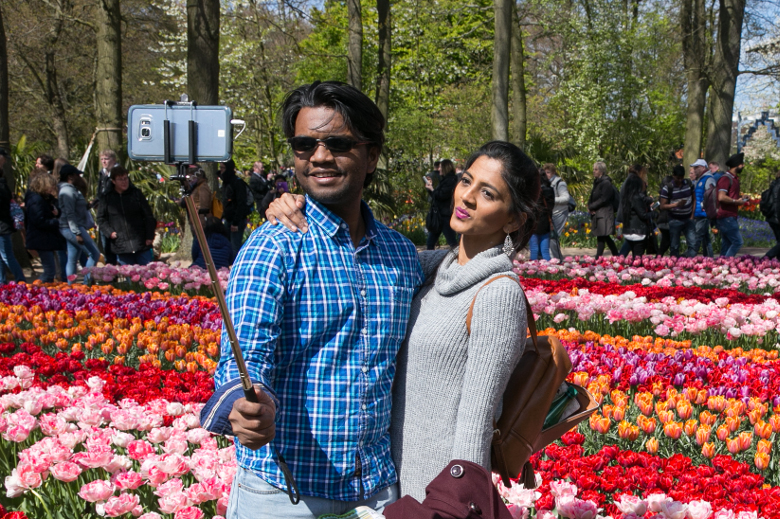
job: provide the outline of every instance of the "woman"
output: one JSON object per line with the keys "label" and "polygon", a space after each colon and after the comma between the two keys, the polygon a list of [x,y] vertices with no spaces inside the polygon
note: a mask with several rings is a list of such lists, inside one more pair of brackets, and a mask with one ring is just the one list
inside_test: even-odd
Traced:
{"label": "woman", "polygon": [[[494,141],[485,145],[472,155],[454,192],[454,210],[450,222],[453,231],[461,234],[459,248],[449,251],[422,251],[419,256],[427,280],[413,301],[406,338],[398,354],[393,397],[391,440],[393,456],[399,476],[399,492],[423,501],[425,488],[452,459],[466,459],[490,469],[490,450],[494,420],[509,377],[523,353],[527,327],[524,295],[512,270],[512,257],[527,244],[536,222],[536,203],[540,190],[539,174],[533,162],[518,148],[510,143]],[[273,225],[277,218],[291,228],[303,222],[294,196],[286,195],[273,203],[266,214]],[[490,279],[497,276],[510,276],[515,279],[499,279],[480,292],[475,302],[470,336],[466,329],[466,316],[477,291]],[[298,213],[290,219],[283,215],[290,211]]]}
{"label": "woman", "polygon": [[605,244],[608,248],[614,257],[618,254],[617,248],[611,236],[615,231],[614,211],[615,191],[611,178],[606,173],[606,164],[600,161],[593,164],[594,183],[588,203],[588,209],[591,215],[593,233],[597,238],[597,250],[596,259],[600,258],[604,251]]}
{"label": "woman", "polygon": [[50,175],[46,173],[32,175],[25,198],[25,220],[26,248],[37,252],[43,268],[43,273],[39,280],[45,283],[53,283],[56,273],[55,251],[66,249],[65,241],[59,230],[59,209],[57,199],[58,188],[56,180]]}
{"label": "woman", "polygon": [[[219,219],[212,216],[207,216],[205,220],[204,231],[215,268],[218,269],[230,266],[232,255],[232,246],[229,239],[227,230],[224,225]],[[192,265],[197,266],[205,270],[206,268],[204,257],[198,239],[193,239],[191,253],[193,260]]]}
{"label": "woman", "polygon": [[66,273],[69,285],[74,282],[77,272],[77,264],[83,252],[89,256],[85,266],[89,267],[93,266],[98,262],[100,254],[87,229],[90,224],[90,219],[87,214],[87,201],[75,185],[81,172],[70,164],[64,164],[60,170],[60,182],[59,193],[61,213],[60,222],[60,232],[67,243],[67,256]]}
{"label": "woman", "polygon": [[[651,200],[645,193],[645,185],[640,174],[630,174],[627,178],[624,188],[622,204],[623,237],[630,242],[630,250],[635,257],[641,257],[645,250],[647,237],[652,233],[654,226],[654,220],[656,213],[649,208]],[[635,168],[642,166],[631,166]]]}
{"label": "woman", "polygon": [[16,282],[27,282],[23,271],[13,252],[12,236],[16,229],[15,222],[11,212],[11,205],[13,196],[5,180],[2,165],[5,160],[9,160],[7,153],[4,149],[0,148],[0,263],[0,285],[7,283],[6,268],[12,273]]}
{"label": "woman", "polygon": [[452,207],[454,190],[458,182],[453,162],[449,158],[440,162],[441,173],[441,179],[435,189],[429,176],[425,176],[425,187],[430,193],[431,204],[427,221],[428,225],[427,250],[434,250],[442,233],[449,247],[454,247],[457,243],[457,237],[450,224],[453,211]]}
{"label": "woman", "polygon": [[536,226],[529,242],[530,260],[536,260],[541,258],[548,261],[551,259],[550,250],[550,236],[553,231],[552,222],[552,215],[554,204],[555,194],[545,171],[540,169],[540,174],[541,188],[539,200],[539,216]]}

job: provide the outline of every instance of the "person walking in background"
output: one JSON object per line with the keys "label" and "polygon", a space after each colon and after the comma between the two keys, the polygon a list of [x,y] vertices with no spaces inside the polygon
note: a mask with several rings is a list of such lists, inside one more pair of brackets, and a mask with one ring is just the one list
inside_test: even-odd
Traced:
{"label": "person walking in background", "polygon": [[685,236],[688,249],[695,243],[693,214],[694,208],[695,191],[692,182],[685,178],[685,168],[681,165],[676,165],[673,170],[672,181],[662,186],[660,194],[660,209],[669,212],[668,224],[670,237],[671,256],[680,257],[681,235]]}
{"label": "person walking in background", "polygon": [[8,153],[4,148],[0,148],[0,261],[0,284],[7,283],[6,268],[12,273],[16,282],[27,282],[20,264],[13,253],[12,234],[17,231],[11,211],[12,194],[6,182],[3,168],[6,161],[9,157]]}
{"label": "person walking in background", "polygon": [[698,159],[691,165],[689,169],[691,177],[695,183],[694,196],[695,196],[692,240],[688,247],[687,254],[690,258],[696,256],[701,247],[702,254],[708,257],[713,257],[712,242],[710,234],[710,227],[711,223],[705,211],[703,204],[705,192],[716,184],[716,180],[712,172],[713,164],[716,170],[719,167],[717,163],[711,161],[709,170],[706,162],[702,159]]}
{"label": "person walking in background", "polygon": [[[201,225],[205,226],[207,217],[212,216],[212,192],[208,184],[206,174],[204,170],[196,165],[193,169],[192,165],[188,177],[189,195],[192,199],[197,210],[201,221]],[[180,206],[186,208],[186,201],[182,199],[178,201]],[[189,225],[193,225],[192,220]]]}
{"label": "person walking in background", "polygon": [[[630,250],[634,257],[641,257],[645,252],[647,236],[653,231],[655,212],[649,209],[649,200],[645,192],[645,184],[639,175],[629,175],[625,183],[622,204],[623,235],[630,245]],[[641,170],[642,166],[631,166],[635,168]]]}
{"label": "person walking in background", "polygon": [[[218,269],[230,266],[232,257],[232,246],[229,240],[228,232],[224,225],[219,219],[208,215],[205,219],[204,231],[215,268]],[[192,244],[191,253],[193,260],[192,265],[197,266],[205,270],[206,268],[204,257],[198,240],[194,239]]]}
{"label": "person walking in background", "polygon": [[556,166],[551,163],[546,163],[543,168],[550,182],[555,194],[555,202],[552,217],[552,221],[554,232],[550,240],[550,251],[551,257],[562,260],[563,256],[560,247],[559,238],[563,232],[570,210],[570,203],[572,199],[568,190],[566,182],[558,175]]}
{"label": "person walking in background", "polygon": [[62,166],[60,170],[59,199],[61,214],[59,224],[59,231],[65,240],[67,248],[67,257],[65,270],[68,283],[73,283],[77,270],[78,263],[85,253],[88,257],[85,266],[90,267],[98,263],[100,254],[87,229],[90,224],[86,199],[76,186],[81,173],[76,167],[68,164]]}
{"label": "person walking in background", "polygon": [[614,257],[619,253],[611,236],[615,231],[615,203],[616,191],[611,178],[606,173],[606,166],[605,162],[597,161],[593,166],[594,183],[588,202],[588,209],[590,213],[592,222],[592,232],[597,238],[597,248],[596,259],[600,258],[604,251],[606,245]]}
{"label": "person walking in background", "polygon": [[266,211],[271,203],[276,199],[289,192],[289,185],[285,176],[280,174],[275,176],[272,183],[272,187],[266,194],[262,200],[258,208],[261,216],[264,216]]}
{"label": "person walking in background", "polygon": [[107,239],[112,251],[117,254],[117,260],[120,265],[145,265],[151,262],[153,257],[151,248],[154,240],[157,221],[154,216],[146,198],[138,188],[131,184],[127,170],[120,166],[111,169],[111,181],[114,188],[108,191],[99,205],[97,218],[100,231]]}
{"label": "person walking in background", "polygon": [[452,213],[453,194],[458,181],[453,162],[448,159],[440,161],[440,179],[438,184],[435,188],[433,182],[427,175],[425,181],[425,187],[430,193],[431,203],[427,220],[427,226],[429,233],[427,239],[427,250],[434,250],[441,234],[444,234],[447,244],[451,248],[457,246],[457,236],[450,226],[450,221]]}
{"label": "person walking in background", "polygon": [[747,197],[741,196],[738,176],[744,168],[744,153],[739,153],[731,156],[726,162],[726,166],[730,169],[717,181],[718,199],[719,205],[716,223],[721,239],[721,257],[734,257],[739,251],[743,243],[738,223],[738,208],[747,203]]}
{"label": "person walking in background", "polygon": [[[669,219],[670,219],[669,210],[661,204],[658,209],[658,216],[655,222],[661,236],[661,241],[658,249],[657,256],[662,257],[666,252],[670,250],[671,244]],[[674,178],[673,175],[666,175],[662,181],[659,192],[659,199],[663,194],[664,187],[672,183]]]}
{"label": "person walking in background", "polygon": [[263,162],[258,161],[253,164],[253,168],[249,176],[249,185],[254,197],[256,209],[260,216],[263,217],[264,213],[264,209],[262,207],[264,198],[270,190],[269,184],[266,180],[264,172],[265,168]]}
{"label": "person walking in background", "polygon": [[546,174],[543,170],[539,170],[541,188],[538,201],[539,211],[539,218],[537,219],[536,226],[530,238],[528,246],[531,260],[543,259],[548,261],[551,259],[549,243],[551,235],[554,231],[552,223],[552,217],[555,195]]}
{"label": "person walking in background", "polygon": [[226,162],[220,163],[219,176],[222,181],[223,205],[223,220],[229,231],[230,239],[233,249],[233,259],[237,256],[238,252],[243,244],[244,233],[247,225],[247,217],[251,210],[247,203],[247,186],[244,181],[237,176],[235,170],[235,162],[231,159]]}
{"label": "person walking in background", "polygon": [[[96,208],[108,192],[112,190],[113,186],[111,179],[111,172],[118,164],[118,158],[116,152],[110,149],[107,149],[100,152],[100,160],[102,167],[99,175],[96,196],[90,203],[89,208]],[[100,239],[106,261],[109,264],[116,265],[118,261],[115,252],[111,250],[109,241],[104,233],[100,233]]]}
{"label": "person walking in background", "polygon": [[765,254],[765,258],[773,259],[780,256],[780,168],[775,173],[775,177],[769,187],[769,197],[770,203],[769,212],[766,216],[767,221],[773,232],[777,243]]}
{"label": "person walking in background", "polygon": [[25,198],[25,220],[26,248],[37,252],[43,268],[43,274],[39,279],[45,283],[53,283],[56,273],[55,251],[66,249],[66,242],[60,231],[60,226],[58,200],[58,187],[56,179],[48,173],[32,175]]}
{"label": "person walking in background", "polygon": [[55,163],[54,158],[49,155],[45,154],[40,154],[36,159],[36,168],[37,168],[49,174],[53,173]]}

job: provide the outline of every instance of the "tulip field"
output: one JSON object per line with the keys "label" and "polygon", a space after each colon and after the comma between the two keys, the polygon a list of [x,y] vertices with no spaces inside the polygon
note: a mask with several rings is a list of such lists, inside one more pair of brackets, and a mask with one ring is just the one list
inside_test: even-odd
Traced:
{"label": "tulip field", "polygon": [[[568,380],[586,387],[601,404],[597,414],[533,457],[538,488],[497,485],[515,518],[620,519],[719,519],[780,518],[780,469],[775,441],[780,431],[780,262],[745,257],[725,259],[577,257],[560,262],[518,262],[516,266],[542,333],[557,336],[569,351],[573,368]],[[0,464],[5,488],[0,496],[0,519],[97,517],[210,519],[224,516],[236,464],[232,439],[212,435],[200,427],[198,413],[213,391],[212,375],[218,361],[221,319],[204,272],[156,263],[143,267],[92,267],[93,285],[7,285],[0,287]]]}

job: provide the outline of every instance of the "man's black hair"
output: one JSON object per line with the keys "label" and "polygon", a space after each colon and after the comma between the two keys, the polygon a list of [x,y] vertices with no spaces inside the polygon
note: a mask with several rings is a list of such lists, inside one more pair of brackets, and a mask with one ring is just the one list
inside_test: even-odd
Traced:
{"label": "man's black hair", "polygon": [[[282,128],[286,137],[291,138],[295,136],[295,125],[298,114],[302,108],[314,108],[323,106],[331,109],[340,114],[346,126],[357,140],[366,142],[382,151],[385,140],[384,130],[385,120],[381,112],[374,102],[359,90],[354,87],[337,81],[316,82],[298,87],[287,96],[282,106]],[[364,188],[371,182],[374,172],[369,172],[364,183]]]}
{"label": "man's black hair", "polygon": [[274,176],[274,183],[280,180],[286,182],[288,181],[288,178],[284,175],[278,174]]}
{"label": "man's black hair", "polygon": [[46,171],[52,171],[54,168],[54,158],[49,155],[45,154],[42,154],[36,158],[40,160],[41,164],[48,170]]}

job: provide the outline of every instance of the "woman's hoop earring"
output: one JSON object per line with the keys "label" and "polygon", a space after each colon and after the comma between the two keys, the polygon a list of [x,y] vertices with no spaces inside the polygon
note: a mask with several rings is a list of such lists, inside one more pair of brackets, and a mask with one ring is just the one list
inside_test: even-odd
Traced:
{"label": "woman's hoop earring", "polygon": [[505,254],[511,258],[514,252],[514,245],[510,235],[508,233],[505,239],[504,244],[502,249],[504,253]]}

